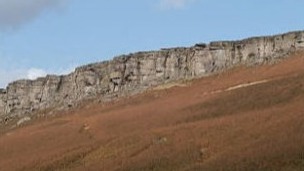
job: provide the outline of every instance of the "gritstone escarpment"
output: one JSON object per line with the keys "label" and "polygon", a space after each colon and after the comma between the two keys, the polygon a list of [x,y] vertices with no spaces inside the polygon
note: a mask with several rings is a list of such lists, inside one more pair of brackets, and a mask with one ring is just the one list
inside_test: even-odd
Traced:
{"label": "gritstone escarpment", "polygon": [[197,78],[219,72],[241,64],[244,65],[254,65],[274,62],[285,57],[289,54],[299,50],[304,49],[304,31],[300,32],[301,31],[266,37],[259,37],[251,38],[239,41],[225,41],[213,42],[209,44],[198,44],[192,47],[186,48],[181,48],[163,49],[159,51],[142,52],[116,57],[112,60],[88,65],[77,68],[73,73],[63,76],[56,76],[50,75],[46,77],[35,80],[20,80],[9,84],[6,89],[0,89],[0,121],[4,122],[15,116],[21,117],[25,115],[33,113],[37,111],[53,109],[65,109],[73,106],[81,101],[94,98],[98,98],[104,101],[112,100],[118,97],[138,93],[154,86],[177,80]]}

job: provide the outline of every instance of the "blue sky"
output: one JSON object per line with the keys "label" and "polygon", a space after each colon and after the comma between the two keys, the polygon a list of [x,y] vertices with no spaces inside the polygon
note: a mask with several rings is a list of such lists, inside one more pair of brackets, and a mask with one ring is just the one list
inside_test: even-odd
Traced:
{"label": "blue sky", "polygon": [[155,50],[166,47],[189,46],[199,42],[208,42],[216,40],[234,40],[254,36],[274,34],[297,30],[304,30],[304,24],[303,13],[304,1],[300,0],[231,0],[227,1],[221,0],[130,0],[126,1],[118,0],[107,1],[103,0],[21,0],[0,0],[0,87],[4,87],[9,82],[16,79],[25,78],[33,79],[47,73],[64,74],[73,70],[75,66],[110,59],[115,56],[136,51]]}

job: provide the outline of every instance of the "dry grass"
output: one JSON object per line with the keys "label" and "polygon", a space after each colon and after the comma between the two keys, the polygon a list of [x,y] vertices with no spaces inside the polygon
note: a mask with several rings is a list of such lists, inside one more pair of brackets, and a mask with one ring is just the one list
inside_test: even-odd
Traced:
{"label": "dry grass", "polygon": [[[303,107],[304,93],[304,61],[300,53],[291,58],[276,65],[258,67],[233,69],[225,73],[202,79],[193,81],[189,87],[181,87],[175,86],[168,89],[149,92],[106,105],[92,104],[76,109],[64,116],[35,121],[21,128],[0,134],[0,170],[45,171],[51,170],[66,171],[70,170],[77,171],[87,170],[124,171],[218,171],[222,170],[233,171],[300,171],[304,170],[304,111]],[[274,80],[265,83],[214,94],[209,92],[219,90],[224,90],[235,85],[258,81],[261,80]]]}
{"label": "dry grass", "polygon": [[154,88],[152,89],[155,90],[162,90],[169,89],[175,87],[187,87],[191,85],[191,81],[189,80],[185,81],[173,82],[162,85],[157,86]]}
{"label": "dry grass", "polygon": [[304,75],[300,75],[293,77],[283,78],[279,80],[271,81],[265,84],[256,85],[233,91],[225,93],[215,99],[199,104],[195,104],[194,106],[185,108],[185,110],[190,110],[188,111],[194,115],[185,121],[189,122],[194,121],[198,121],[204,119],[224,116],[227,115],[239,114],[245,113],[251,111],[257,111],[273,107],[279,105],[290,104],[294,100],[303,97],[304,93]]}

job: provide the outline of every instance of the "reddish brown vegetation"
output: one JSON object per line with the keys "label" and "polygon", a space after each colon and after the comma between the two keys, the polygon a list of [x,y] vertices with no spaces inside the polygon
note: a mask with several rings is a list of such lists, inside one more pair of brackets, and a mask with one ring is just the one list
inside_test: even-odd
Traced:
{"label": "reddish brown vegetation", "polygon": [[[303,107],[304,95],[304,59],[301,54],[297,54],[292,57],[276,65],[245,68],[240,67],[218,75],[193,81],[189,87],[175,87],[168,89],[148,92],[137,96],[106,105],[96,104],[89,104],[82,108],[74,110],[63,116],[34,122],[27,126],[7,132],[0,136],[0,170],[22,170],[26,171],[39,170],[77,170],[154,171],[159,170],[170,171],[181,170],[185,171],[206,170],[266,170],[304,170],[304,111]],[[218,93],[210,93],[244,83],[253,82],[266,79],[273,81],[230,91]]]}

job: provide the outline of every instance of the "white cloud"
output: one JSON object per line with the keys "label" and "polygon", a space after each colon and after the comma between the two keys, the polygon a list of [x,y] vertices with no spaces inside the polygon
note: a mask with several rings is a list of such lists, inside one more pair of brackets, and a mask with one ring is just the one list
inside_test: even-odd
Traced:
{"label": "white cloud", "polygon": [[65,75],[69,74],[74,71],[77,66],[80,66],[78,65],[74,64],[67,67],[68,68],[63,68],[59,69],[55,72],[53,72],[53,74],[60,75]]}
{"label": "white cloud", "polygon": [[30,69],[24,69],[12,70],[8,70],[0,69],[0,88],[4,88],[10,83],[17,80],[24,79],[28,79],[33,80],[39,77],[47,75],[47,74],[48,73],[41,69],[32,68]]}
{"label": "white cloud", "polygon": [[52,10],[57,8],[64,4],[70,0],[0,0],[0,30],[4,30],[19,27],[19,26],[31,21],[47,10]]}
{"label": "white cloud", "polygon": [[66,75],[74,71],[76,67],[76,65],[72,65],[66,68],[56,69],[56,71],[47,71],[43,69],[35,68],[26,69],[12,70],[6,70],[0,69],[0,88],[3,88],[7,86],[8,84],[8,83],[21,79],[27,79],[34,80],[38,78],[39,77],[43,77],[47,75],[48,74],[62,75]]}
{"label": "white cloud", "polygon": [[160,0],[159,4],[160,8],[165,10],[176,9],[181,9],[185,8],[188,4],[192,3],[196,0]]}
{"label": "white cloud", "polygon": [[45,70],[34,68],[32,68],[28,70],[27,73],[27,79],[33,80],[39,77],[43,77],[47,75],[47,72]]}
{"label": "white cloud", "polygon": [[23,70],[13,70],[15,71],[2,70],[1,68],[0,73],[0,88],[3,88],[7,86],[7,84],[11,82],[19,79],[26,78],[26,72]]}

